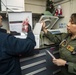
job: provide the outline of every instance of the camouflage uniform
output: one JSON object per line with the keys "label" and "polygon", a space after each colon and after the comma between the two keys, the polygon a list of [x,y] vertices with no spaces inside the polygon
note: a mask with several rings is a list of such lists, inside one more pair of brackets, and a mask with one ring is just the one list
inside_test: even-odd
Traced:
{"label": "camouflage uniform", "polygon": [[[48,38],[48,39],[56,44],[57,44],[61,45],[59,47],[60,58],[67,61],[68,62],[68,66],[62,66],[61,69],[62,75],[76,75],[76,54],[73,54],[76,52],[74,52],[76,49],[76,38],[71,40],[70,37],[71,36],[66,33],[60,34],[51,34],[48,30],[47,34],[44,35]],[[67,38],[64,37],[68,36],[67,37]]]}

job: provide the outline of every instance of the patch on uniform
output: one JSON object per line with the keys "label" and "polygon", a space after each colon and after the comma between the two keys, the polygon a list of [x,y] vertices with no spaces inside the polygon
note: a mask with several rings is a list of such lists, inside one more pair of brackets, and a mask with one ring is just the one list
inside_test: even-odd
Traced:
{"label": "patch on uniform", "polygon": [[70,45],[69,44],[66,48],[70,51],[72,52],[74,49],[74,47]]}
{"label": "patch on uniform", "polygon": [[67,45],[67,41],[65,40],[64,40],[59,44],[64,47]]}

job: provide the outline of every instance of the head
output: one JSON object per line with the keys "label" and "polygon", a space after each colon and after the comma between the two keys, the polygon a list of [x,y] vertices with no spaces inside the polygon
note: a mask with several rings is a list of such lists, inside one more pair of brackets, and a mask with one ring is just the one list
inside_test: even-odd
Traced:
{"label": "head", "polygon": [[2,16],[0,14],[0,27],[2,27]]}
{"label": "head", "polygon": [[73,13],[70,18],[69,22],[67,26],[67,30],[69,34],[70,33],[74,35],[76,35],[76,13]]}

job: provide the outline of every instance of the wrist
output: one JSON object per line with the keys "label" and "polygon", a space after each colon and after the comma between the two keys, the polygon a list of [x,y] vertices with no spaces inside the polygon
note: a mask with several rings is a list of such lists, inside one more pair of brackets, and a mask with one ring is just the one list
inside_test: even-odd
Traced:
{"label": "wrist", "polygon": [[43,28],[44,33],[47,33],[47,29],[45,28]]}
{"label": "wrist", "polygon": [[41,29],[45,30],[47,28],[44,27]]}
{"label": "wrist", "polygon": [[65,66],[68,66],[68,62],[66,60]]}

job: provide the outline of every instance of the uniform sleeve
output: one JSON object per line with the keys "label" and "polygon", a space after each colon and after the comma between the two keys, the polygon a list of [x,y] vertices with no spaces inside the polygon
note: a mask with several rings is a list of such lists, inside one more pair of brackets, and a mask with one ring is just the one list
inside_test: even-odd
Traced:
{"label": "uniform sleeve", "polygon": [[48,31],[47,34],[44,34],[49,40],[55,43],[59,43],[58,44],[61,42],[62,38],[61,35],[63,34],[52,34],[52,33]]}
{"label": "uniform sleeve", "polygon": [[76,74],[76,63],[68,62],[68,72],[71,73]]}
{"label": "uniform sleeve", "polygon": [[6,53],[13,55],[24,54],[28,54],[34,52],[34,48],[36,44],[35,39],[35,38],[32,32],[29,32],[26,39],[22,39],[16,38],[13,36],[9,35],[6,39],[4,45],[4,46]]}

